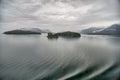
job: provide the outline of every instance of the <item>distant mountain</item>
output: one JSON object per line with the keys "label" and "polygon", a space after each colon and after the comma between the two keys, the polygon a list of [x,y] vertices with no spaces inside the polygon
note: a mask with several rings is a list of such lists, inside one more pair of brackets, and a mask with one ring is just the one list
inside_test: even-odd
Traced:
{"label": "distant mountain", "polygon": [[106,28],[90,28],[82,30],[81,33],[87,34],[98,35],[120,35],[120,24],[116,24],[112,25]]}
{"label": "distant mountain", "polygon": [[40,33],[39,32],[43,33],[47,33],[52,32],[50,30],[46,29],[42,30],[38,28],[22,28],[18,30],[28,31],[35,32],[36,32]]}
{"label": "distant mountain", "polygon": [[48,30],[42,30],[38,28],[20,28],[22,29],[18,29],[4,32],[4,34],[36,34],[47,33],[51,32]]}
{"label": "distant mountain", "polygon": [[84,34],[88,34],[98,32],[102,30],[103,28],[91,27],[92,28],[83,29],[80,33]]}
{"label": "distant mountain", "polygon": [[96,34],[105,35],[120,35],[120,25],[119,24],[116,24],[112,25],[110,27],[106,28],[105,29],[101,31],[96,33]]}

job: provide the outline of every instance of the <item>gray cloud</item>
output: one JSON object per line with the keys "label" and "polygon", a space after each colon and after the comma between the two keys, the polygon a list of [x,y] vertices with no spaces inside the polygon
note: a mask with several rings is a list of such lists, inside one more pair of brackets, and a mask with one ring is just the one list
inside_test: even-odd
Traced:
{"label": "gray cloud", "polygon": [[[9,24],[13,23],[15,28],[16,24],[22,27],[27,26],[27,27],[38,26],[44,28],[54,28],[52,29],[58,28],[62,30],[63,29],[72,29],[82,28],[84,27],[80,27],[85,25],[88,26],[94,24],[97,26],[107,25],[111,25],[112,23],[110,22],[119,22],[120,18],[118,17],[120,16],[119,12],[119,8],[120,0],[0,0],[1,5],[0,8],[0,17],[2,17],[0,21],[2,23],[7,23],[5,24],[11,23]],[[11,26],[13,26],[12,24]]]}

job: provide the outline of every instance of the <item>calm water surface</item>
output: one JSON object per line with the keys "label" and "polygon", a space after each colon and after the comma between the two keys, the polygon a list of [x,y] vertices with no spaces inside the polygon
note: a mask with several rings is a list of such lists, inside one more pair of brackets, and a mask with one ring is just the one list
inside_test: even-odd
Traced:
{"label": "calm water surface", "polygon": [[104,36],[82,36],[81,38],[77,39],[57,38],[59,39],[49,39],[44,35],[8,35],[0,34],[0,80],[120,80],[120,37]]}

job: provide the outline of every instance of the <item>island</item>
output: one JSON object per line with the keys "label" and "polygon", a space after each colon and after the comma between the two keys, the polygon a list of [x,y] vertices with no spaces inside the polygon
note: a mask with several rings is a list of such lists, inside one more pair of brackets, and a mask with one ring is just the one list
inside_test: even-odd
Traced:
{"label": "island", "polygon": [[58,37],[71,38],[77,38],[81,37],[80,33],[68,31],[64,32],[54,33],[48,33],[48,36],[46,36],[50,39],[54,39],[53,38],[57,39]]}
{"label": "island", "polygon": [[14,31],[8,31],[3,33],[6,34],[42,34],[39,32],[25,31],[17,30],[12,30]]}
{"label": "island", "polygon": [[48,33],[51,31],[47,30],[41,30],[37,28],[28,28],[30,29],[26,28],[20,28],[22,29],[18,29],[4,32],[4,34],[20,34],[18,35],[23,34],[35,34]]}

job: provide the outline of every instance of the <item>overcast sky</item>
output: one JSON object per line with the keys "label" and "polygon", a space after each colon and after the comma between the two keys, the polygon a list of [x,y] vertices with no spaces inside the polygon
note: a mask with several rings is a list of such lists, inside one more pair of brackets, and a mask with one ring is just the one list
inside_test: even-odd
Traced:
{"label": "overcast sky", "polygon": [[38,27],[43,29],[62,30],[76,30],[91,26],[94,27],[105,26],[110,25],[114,23],[119,23],[120,19],[120,15],[119,11],[120,7],[120,1],[118,0],[0,0],[0,22],[2,25],[2,26],[11,28],[28,27]]}

